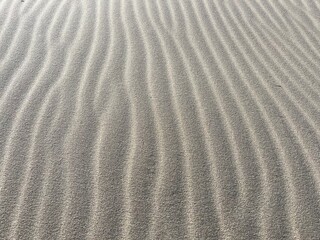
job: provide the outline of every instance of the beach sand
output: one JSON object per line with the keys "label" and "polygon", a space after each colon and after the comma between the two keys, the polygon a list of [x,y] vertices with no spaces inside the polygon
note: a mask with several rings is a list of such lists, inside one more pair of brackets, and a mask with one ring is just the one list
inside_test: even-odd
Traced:
{"label": "beach sand", "polygon": [[320,2],[315,0],[88,0],[0,0],[0,239],[241,239],[320,239]]}

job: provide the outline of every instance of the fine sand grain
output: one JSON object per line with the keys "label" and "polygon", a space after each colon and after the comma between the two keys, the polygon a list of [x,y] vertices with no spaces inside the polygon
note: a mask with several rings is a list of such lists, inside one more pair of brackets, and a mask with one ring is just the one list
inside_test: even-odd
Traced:
{"label": "fine sand grain", "polygon": [[320,2],[316,0],[0,0],[0,239],[188,239],[287,239],[320,240]]}

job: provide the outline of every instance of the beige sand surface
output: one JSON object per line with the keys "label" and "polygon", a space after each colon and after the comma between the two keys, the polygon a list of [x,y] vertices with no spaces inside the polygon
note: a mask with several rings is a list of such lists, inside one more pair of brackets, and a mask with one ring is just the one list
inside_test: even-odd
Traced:
{"label": "beige sand surface", "polygon": [[0,0],[0,239],[254,239],[320,239],[320,2],[315,0],[14,0]]}

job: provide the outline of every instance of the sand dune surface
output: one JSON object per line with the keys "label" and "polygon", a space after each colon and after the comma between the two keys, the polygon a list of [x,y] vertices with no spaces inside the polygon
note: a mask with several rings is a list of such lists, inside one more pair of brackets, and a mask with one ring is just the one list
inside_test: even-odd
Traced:
{"label": "sand dune surface", "polygon": [[315,0],[94,0],[0,0],[0,239],[302,239],[320,239],[320,2]]}

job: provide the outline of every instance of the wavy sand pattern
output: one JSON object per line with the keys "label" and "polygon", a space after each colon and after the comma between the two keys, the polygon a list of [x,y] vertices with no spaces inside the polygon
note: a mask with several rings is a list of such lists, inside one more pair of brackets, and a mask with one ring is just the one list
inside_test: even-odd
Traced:
{"label": "wavy sand pattern", "polygon": [[320,3],[315,0],[203,0],[199,1],[155,0],[23,0],[1,0],[0,5],[0,239],[320,239]]}

